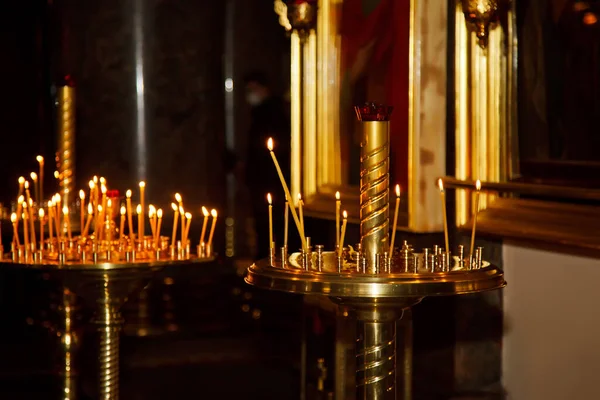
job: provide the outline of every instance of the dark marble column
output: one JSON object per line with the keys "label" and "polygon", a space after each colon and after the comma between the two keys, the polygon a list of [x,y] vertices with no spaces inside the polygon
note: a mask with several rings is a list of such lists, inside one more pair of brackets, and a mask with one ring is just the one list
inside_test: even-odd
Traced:
{"label": "dark marble column", "polygon": [[224,3],[220,1],[174,0],[92,0],[84,2],[73,0],[57,0],[61,24],[60,71],[72,75],[77,87],[77,187],[85,186],[91,175],[105,176],[112,187],[122,190],[129,188],[136,189],[138,180],[147,180],[148,200],[165,207],[175,192],[181,192],[189,208],[201,204],[220,206],[224,199],[225,182],[223,169],[224,137],[223,133],[224,117],[222,62],[224,27]]}

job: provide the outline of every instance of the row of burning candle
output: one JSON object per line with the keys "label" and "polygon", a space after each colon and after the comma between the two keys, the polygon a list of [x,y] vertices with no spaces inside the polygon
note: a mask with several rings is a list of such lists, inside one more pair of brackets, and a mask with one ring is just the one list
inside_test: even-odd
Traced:
{"label": "row of burning candle", "polygon": [[[289,201],[291,197],[287,184],[281,170],[274,151],[273,139],[269,138],[267,142],[267,147],[270,153],[279,176],[285,195],[284,228],[284,247],[287,248],[288,228],[288,211],[291,210],[292,215],[297,227],[304,251],[308,250],[307,249],[306,235],[304,230],[303,203],[300,193],[298,196],[298,214],[296,210],[294,203]],[[335,195],[336,199],[335,209],[336,223],[335,227],[336,233],[336,248],[338,252],[338,256],[341,257],[343,251],[348,215],[346,209],[341,213],[341,196],[338,190]],[[445,244],[446,253],[450,254],[446,200],[445,191],[442,179],[438,179],[438,185],[440,192],[442,208]],[[396,198],[390,244],[390,256],[393,255],[398,219],[401,195],[400,186],[396,184],[395,189]],[[475,208],[472,228],[470,248],[470,254],[473,255],[474,249],[477,217],[479,209],[479,202],[481,187],[481,182],[477,179],[475,187]],[[269,210],[269,226],[270,246],[272,252],[275,247],[273,236],[272,196],[269,192],[267,198]],[[340,217],[342,217],[342,222],[340,227]]]}
{"label": "row of burning candle", "polygon": [[[94,243],[104,236],[105,225],[113,220],[113,201],[108,195],[108,191],[105,178],[94,177],[89,183],[90,192],[87,207],[87,221],[85,221],[85,203],[86,195],[84,190],[79,191],[80,203],[80,220],[81,238],[87,238],[92,222],[94,222],[94,230],[92,236]],[[20,247],[19,230],[19,221],[23,219],[23,237],[26,248],[36,248],[36,235],[34,221],[34,201],[29,189],[29,181],[19,179],[19,196],[17,200],[17,210],[11,214],[11,220],[13,227],[13,243]],[[56,234],[57,239],[67,239],[72,240],[72,234],[69,205],[65,204],[61,207],[61,194],[55,194],[47,204],[47,214],[42,206],[38,210],[40,237],[40,249],[44,241],[44,227],[47,220],[50,242]],[[139,183],[140,193],[140,202],[135,209],[138,218],[137,233],[133,229],[132,190],[126,190],[126,204],[120,207],[121,216],[119,234],[122,241],[125,237],[125,221],[127,217],[130,242],[134,243],[136,235],[141,242],[144,237],[145,219],[146,208],[145,203],[145,189],[146,185],[144,181]],[[181,241],[183,245],[187,244],[192,215],[184,209],[182,196],[177,192],[174,197],[177,203],[170,203],[174,213],[173,227],[171,242],[174,246],[177,237],[179,220],[181,217]],[[199,245],[203,244],[211,248],[218,215],[214,208],[210,213],[206,207],[201,207],[204,218]],[[157,248],[160,237],[163,211],[150,204],[148,208],[148,216],[152,234],[152,242]],[[207,243],[205,240],[209,219],[212,215],[212,223]]]}

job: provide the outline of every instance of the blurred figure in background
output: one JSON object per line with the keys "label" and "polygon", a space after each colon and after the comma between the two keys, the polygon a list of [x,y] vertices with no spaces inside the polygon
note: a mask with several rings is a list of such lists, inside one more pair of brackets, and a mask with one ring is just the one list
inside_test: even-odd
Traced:
{"label": "blurred figure in background", "polygon": [[[244,78],[247,102],[251,108],[251,119],[247,138],[248,144],[245,156],[245,163],[239,167],[249,191],[254,220],[255,230],[257,237],[257,258],[267,257],[269,253],[269,241],[267,193],[271,193],[274,200],[273,225],[274,237],[277,247],[283,246],[283,208],[285,197],[278,175],[266,145],[268,138],[273,138],[277,158],[288,185],[290,184],[290,175],[291,153],[290,144],[291,140],[290,123],[287,103],[273,93],[266,75],[260,71],[255,71],[247,74]],[[292,230],[290,224],[290,238]]]}

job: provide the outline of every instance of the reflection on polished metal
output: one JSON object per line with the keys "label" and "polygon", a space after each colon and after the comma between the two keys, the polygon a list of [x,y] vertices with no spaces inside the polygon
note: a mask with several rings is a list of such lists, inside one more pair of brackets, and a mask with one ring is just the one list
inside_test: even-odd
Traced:
{"label": "reflection on polished metal", "polygon": [[73,296],[65,300],[65,333],[62,347],[64,363],[64,390],[66,399],[76,399],[73,369],[73,353],[77,345],[77,337],[73,335],[71,327],[72,317],[71,305],[76,295],[82,298],[88,305],[96,307],[93,320],[100,334],[100,345],[98,383],[99,391],[98,398],[105,400],[119,400],[119,335],[123,321],[120,312],[121,307],[131,293],[144,287],[156,272],[166,267],[190,265],[214,260],[214,258],[199,258],[191,255],[186,258],[175,259],[165,256],[157,260],[149,259],[145,261],[129,262],[124,261],[95,263],[91,262],[67,261],[63,263],[55,261],[46,261],[42,263],[20,262],[1,262],[0,266],[36,270],[49,275],[51,279],[59,281],[63,285],[65,294],[69,293]]}
{"label": "reflection on polished metal", "polygon": [[490,29],[494,28],[499,21],[501,12],[503,12],[507,6],[508,2],[507,0],[461,0],[463,12],[467,23],[471,26],[479,41],[479,45],[483,48],[486,48]]}
{"label": "reflection on polished metal", "polygon": [[279,23],[288,31],[292,30],[298,33],[302,39],[307,37],[311,30],[315,28],[317,20],[317,9],[318,5],[316,0],[275,0],[274,5],[274,10],[279,16]]}
{"label": "reflection on polished metal", "polygon": [[78,334],[74,325],[75,319],[75,315],[77,311],[76,300],[76,295],[65,287],[62,294],[62,301],[59,307],[62,314],[64,325],[60,331],[62,352],[61,350],[63,389],[63,400],[74,400],[77,398],[76,385],[75,356],[79,346],[79,339]]}
{"label": "reflection on polished metal", "polygon": [[[57,112],[58,126],[58,144],[57,163],[59,175],[60,189],[63,204],[70,204],[74,199],[75,159],[75,88],[69,84],[58,88],[58,108]],[[38,199],[38,201],[43,201],[43,199]]]}
{"label": "reflection on polished metal", "polygon": [[[357,319],[355,373],[355,399],[396,399],[398,395],[405,400],[412,397],[410,382],[412,377],[410,308],[427,296],[456,295],[498,289],[505,286],[503,272],[482,259],[482,249],[478,248],[476,254],[467,255],[459,248],[457,257],[437,246],[418,252],[405,241],[400,249],[390,249],[387,238],[389,230],[388,212],[389,182],[388,165],[389,151],[388,124],[391,108],[370,104],[356,109],[358,118],[365,124],[361,156],[361,242],[354,248],[350,246],[327,252],[322,246],[315,246],[316,252],[304,250],[300,253],[293,253],[286,259],[277,259],[275,255],[249,266],[245,282],[262,288],[311,295],[326,295],[345,309],[353,312]],[[399,319],[403,321],[404,354],[402,363],[397,360],[396,324]],[[336,398],[346,400],[352,398],[345,385],[337,382],[335,387],[345,392],[336,394]],[[400,381],[403,388],[398,388],[397,365],[402,369],[403,377]],[[345,373],[337,376],[347,378]]]}

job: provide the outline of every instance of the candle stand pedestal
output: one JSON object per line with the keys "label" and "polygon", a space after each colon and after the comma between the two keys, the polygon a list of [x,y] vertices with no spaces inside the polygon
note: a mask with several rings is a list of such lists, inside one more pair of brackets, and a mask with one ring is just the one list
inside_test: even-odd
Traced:
{"label": "candle stand pedestal", "polygon": [[63,384],[61,398],[68,400],[77,399],[74,361],[75,353],[80,346],[79,340],[72,327],[75,310],[75,297],[82,299],[84,305],[93,308],[94,314],[92,321],[99,334],[98,374],[97,379],[98,389],[97,398],[105,400],[119,400],[119,342],[123,321],[120,310],[129,295],[144,288],[156,273],[165,268],[195,264],[200,262],[213,261],[214,257],[204,258],[190,257],[186,259],[175,259],[167,258],[154,260],[150,259],[133,262],[114,262],[86,263],[77,261],[61,263],[48,261],[37,263],[29,263],[6,261],[0,262],[0,267],[26,269],[46,274],[49,279],[60,283],[63,288],[63,301],[60,309],[61,323],[61,355]]}
{"label": "candle stand pedestal", "polygon": [[[397,388],[397,375],[403,374],[405,383],[410,381],[412,370],[410,359],[400,362],[396,357],[396,322],[403,317],[404,312],[421,301],[425,297],[467,294],[502,288],[505,284],[503,271],[484,261],[470,266],[456,256],[445,266],[432,264],[420,253],[410,252],[411,261],[409,269],[406,259],[398,257],[392,259],[386,272],[365,272],[360,266],[360,258],[348,253],[341,262],[335,252],[318,252],[308,256],[298,253],[293,254],[283,262],[272,259],[262,260],[249,267],[246,282],[261,288],[303,294],[328,296],[335,302],[352,310],[357,319],[356,350],[356,371],[355,375],[356,399],[410,399],[412,394],[409,383],[403,388]],[[336,382],[336,387],[347,386]],[[350,392],[344,396],[353,396]]]}

